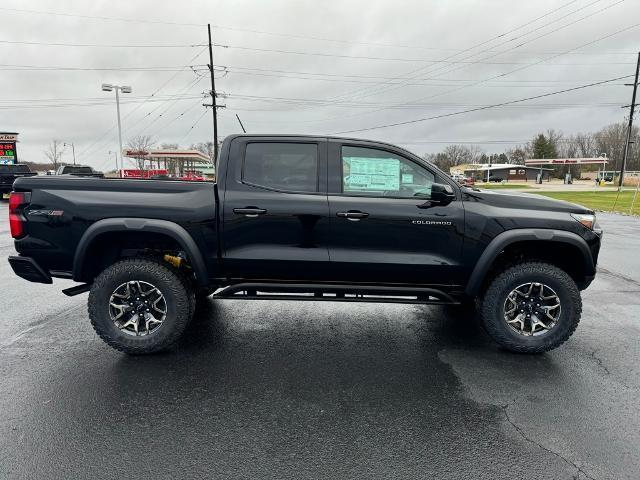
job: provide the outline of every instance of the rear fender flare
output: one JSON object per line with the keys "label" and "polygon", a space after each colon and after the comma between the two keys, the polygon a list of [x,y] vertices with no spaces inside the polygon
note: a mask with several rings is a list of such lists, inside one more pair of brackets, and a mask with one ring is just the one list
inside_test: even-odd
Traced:
{"label": "rear fender flare", "polygon": [[167,235],[176,241],[184,250],[188,257],[194,270],[198,285],[205,287],[208,283],[208,272],[200,250],[191,235],[181,226],[173,222],[155,219],[133,218],[111,218],[97,221],[88,228],[81,238],[74,256],[73,267],[73,280],[78,281],[86,281],[83,272],[87,253],[92,243],[102,234],[120,231],[133,231],[157,233]]}
{"label": "rear fender flare", "polygon": [[493,239],[486,248],[478,260],[470,276],[465,290],[465,294],[472,297],[477,295],[480,291],[483,282],[489,270],[499,254],[503,250],[509,245],[521,241],[547,241],[558,242],[575,246],[581,252],[584,263],[584,270],[587,276],[594,273],[595,269],[591,252],[585,240],[575,233],[566,231],[549,229],[515,229],[502,232]]}

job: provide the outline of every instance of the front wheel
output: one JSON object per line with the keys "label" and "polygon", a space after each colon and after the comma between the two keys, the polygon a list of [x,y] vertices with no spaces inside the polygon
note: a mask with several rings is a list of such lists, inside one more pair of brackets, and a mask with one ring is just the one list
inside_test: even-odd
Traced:
{"label": "front wheel", "polygon": [[482,300],[480,313],[484,327],[491,337],[504,348],[513,352],[538,353],[551,350],[561,345],[573,334],[579,322],[582,308],[580,293],[573,279],[564,271],[553,265],[539,262],[530,262],[514,266],[501,273],[490,283]]}
{"label": "front wheel", "polygon": [[168,349],[177,342],[192,317],[194,302],[193,292],[188,286],[188,282],[177,272],[167,265],[148,259],[133,258],[120,261],[105,269],[95,280],[91,288],[88,301],[89,317],[94,328],[100,337],[113,348],[131,354],[143,354],[159,352]]}

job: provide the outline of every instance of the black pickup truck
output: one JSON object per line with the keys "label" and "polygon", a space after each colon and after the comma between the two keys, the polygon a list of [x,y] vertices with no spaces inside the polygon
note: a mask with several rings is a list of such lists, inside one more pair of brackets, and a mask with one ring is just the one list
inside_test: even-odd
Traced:
{"label": "black pickup truck", "polygon": [[31,172],[28,165],[24,164],[0,164],[0,198],[3,198],[11,192],[13,183],[15,179],[21,177],[34,176],[38,173]]}
{"label": "black pickup truck", "polygon": [[92,167],[84,165],[63,165],[58,168],[55,175],[71,175],[85,177],[104,178],[104,173],[95,171]]}
{"label": "black pickup truck", "polygon": [[51,283],[53,277],[71,278],[81,284],[65,291],[68,296],[89,291],[88,315],[97,333],[112,347],[130,353],[147,353],[168,349],[178,340],[192,316],[198,298],[296,300],[477,305],[484,328],[503,348],[520,352],[543,352],[559,346],[575,331],[581,315],[581,293],[593,280],[602,235],[591,209],[534,195],[503,194],[462,187],[433,165],[403,149],[384,143],[344,138],[236,135],[225,138],[217,166],[217,183],[201,182],[72,178],[67,176],[18,179],[10,199],[10,226],[19,255],[8,258],[16,274],[32,282]]}

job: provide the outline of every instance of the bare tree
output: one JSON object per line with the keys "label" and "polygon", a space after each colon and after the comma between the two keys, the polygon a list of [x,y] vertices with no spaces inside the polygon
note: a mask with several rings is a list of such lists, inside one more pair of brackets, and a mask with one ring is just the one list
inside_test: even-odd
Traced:
{"label": "bare tree", "polygon": [[147,152],[155,145],[156,141],[149,135],[139,135],[129,139],[127,143],[127,149],[134,151],[134,157],[136,160],[137,167],[140,171],[145,169],[146,154],[143,152]]}
{"label": "bare tree", "polygon": [[[614,169],[620,169],[624,153],[627,131],[626,121],[609,125],[594,134],[595,142],[597,150],[600,154],[606,153],[608,157],[612,161],[607,168]],[[632,146],[629,159],[626,167],[631,170],[640,168],[640,148],[637,143],[639,135],[637,126],[632,133],[632,141],[637,141]]]}
{"label": "bare tree", "polygon": [[596,144],[595,139],[593,134],[589,133],[579,133],[574,136],[574,141],[576,145],[579,156],[585,158],[592,157],[597,155],[596,148]]}
{"label": "bare tree", "polygon": [[49,160],[53,165],[55,171],[58,165],[59,160],[62,155],[64,151],[63,141],[53,138],[50,143],[47,150],[43,151],[45,155]]}
{"label": "bare tree", "polygon": [[508,158],[508,162],[517,165],[524,165],[527,158],[531,158],[531,154],[527,151],[528,146],[517,146],[517,147],[510,149],[505,152],[506,157]]}
{"label": "bare tree", "polygon": [[202,142],[196,143],[191,145],[191,148],[199,151],[203,153],[209,157],[211,163],[213,164],[215,163],[214,152],[214,144],[211,140],[206,142]]}

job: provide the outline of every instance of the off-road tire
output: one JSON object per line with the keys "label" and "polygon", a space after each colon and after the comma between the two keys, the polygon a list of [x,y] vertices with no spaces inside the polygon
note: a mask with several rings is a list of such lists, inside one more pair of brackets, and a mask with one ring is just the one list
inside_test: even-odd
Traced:
{"label": "off-road tire", "polygon": [[[542,353],[556,348],[566,341],[574,332],[580,320],[582,305],[579,289],[574,281],[565,271],[551,264],[539,262],[529,262],[512,266],[496,276],[490,283],[481,300],[480,314],[483,325],[488,334],[501,346],[509,351],[523,353]],[[561,304],[561,312],[557,323],[552,329],[539,336],[528,336],[522,335],[510,328],[504,318],[504,305],[507,295],[517,286],[528,282],[539,282],[549,286],[556,292]]]}
{"label": "off-road tire", "polygon": [[[130,354],[148,354],[168,350],[178,341],[192,317],[195,307],[195,297],[189,281],[186,277],[167,264],[149,259],[133,258],[119,261],[110,266],[100,273],[93,283],[88,297],[88,311],[92,326],[103,341],[115,349]],[[165,298],[167,307],[166,317],[158,330],[148,335],[134,336],[123,333],[114,323],[109,314],[109,300],[114,290],[120,285],[130,280],[138,280],[148,282],[157,287]]]}

